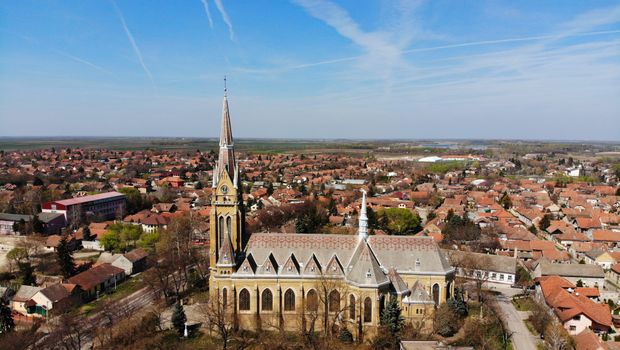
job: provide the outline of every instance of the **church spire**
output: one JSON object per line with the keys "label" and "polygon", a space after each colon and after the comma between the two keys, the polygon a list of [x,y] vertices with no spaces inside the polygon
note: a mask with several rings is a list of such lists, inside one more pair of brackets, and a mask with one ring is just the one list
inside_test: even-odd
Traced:
{"label": "church spire", "polygon": [[358,236],[360,240],[366,240],[368,236],[368,223],[366,203],[366,191],[362,189],[361,192],[363,193],[362,202],[360,210],[359,220],[358,227]]}
{"label": "church spire", "polygon": [[231,179],[234,177],[234,173],[236,168],[234,150],[234,145],[227,96],[226,78],[224,78],[224,95],[223,102],[222,119],[220,135],[219,148],[218,171],[221,172],[226,171],[229,175]]}

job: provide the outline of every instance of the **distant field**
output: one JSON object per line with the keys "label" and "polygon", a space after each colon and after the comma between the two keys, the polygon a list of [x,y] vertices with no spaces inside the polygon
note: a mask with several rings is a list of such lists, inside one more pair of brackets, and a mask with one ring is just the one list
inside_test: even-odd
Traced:
{"label": "distant field", "polygon": [[[198,150],[202,151],[215,150],[218,146],[218,139],[182,138],[46,138],[37,139],[33,138],[0,138],[0,150],[8,151],[42,149],[49,149],[53,147],[57,149],[68,148],[101,149],[108,149],[122,151],[143,150],[147,149],[160,150],[193,151]],[[317,153],[333,153],[345,150],[360,152],[368,151],[387,143],[378,142],[368,142],[362,143],[353,141],[297,140],[267,139],[236,139],[235,143],[236,149],[243,152],[258,153],[270,153],[277,154],[289,151]]]}
{"label": "distant field", "polygon": [[[338,153],[342,152],[362,154],[371,151],[375,151],[386,157],[405,154],[410,155],[434,154],[458,152],[479,152],[486,149],[503,149],[523,153],[553,151],[557,152],[586,151],[592,144],[520,141],[515,143],[508,143],[504,141],[456,140],[447,141],[409,140],[310,140],[288,139],[236,139],[235,143],[236,149],[242,152],[257,153],[271,153],[275,154],[288,152],[307,153]],[[78,137],[18,138],[0,137],[0,149],[5,151],[60,148],[108,149],[122,151],[143,150],[147,149],[156,150],[193,151],[198,150],[203,151],[216,150],[218,146],[218,140],[214,138],[115,137]],[[598,143],[594,149],[599,155],[616,156],[620,153],[618,144],[610,143]]]}

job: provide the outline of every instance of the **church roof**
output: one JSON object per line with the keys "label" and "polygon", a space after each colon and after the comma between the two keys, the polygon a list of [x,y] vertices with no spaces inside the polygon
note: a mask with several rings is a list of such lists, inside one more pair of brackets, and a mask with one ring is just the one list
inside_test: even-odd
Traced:
{"label": "church roof", "polygon": [[346,268],[346,280],[358,286],[378,287],[389,283],[389,280],[385,273],[382,269],[377,259],[365,240],[360,240],[357,247]]}
{"label": "church roof", "polygon": [[359,282],[361,277],[365,278],[369,266],[373,275],[373,279],[377,278],[376,268],[382,269],[384,277],[390,268],[394,268],[400,275],[407,274],[445,274],[454,271],[432,237],[400,236],[370,236],[364,245],[356,235],[267,233],[252,233],[246,248],[246,256],[252,256],[255,261],[264,264],[257,268],[257,276],[264,273],[263,265],[267,264],[274,265],[270,270],[270,274],[286,263],[293,254],[301,275],[314,275],[314,273],[307,273],[306,264],[316,264],[324,273],[328,273],[335,263],[338,270],[343,269],[344,274],[350,276],[349,267],[359,269],[355,264],[360,264],[367,267],[360,276],[351,276]]}
{"label": "church roof", "polygon": [[428,292],[425,288],[423,284],[418,281],[416,281],[410,290],[410,294],[403,300],[404,303],[413,304],[428,304],[433,303],[433,300]]}
{"label": "church roof", "polygon": [[230,238],[227,234],[222,246],[219,252],[219,256],[217,262],[217,266],[234,266],[235,262],[234,252]]}

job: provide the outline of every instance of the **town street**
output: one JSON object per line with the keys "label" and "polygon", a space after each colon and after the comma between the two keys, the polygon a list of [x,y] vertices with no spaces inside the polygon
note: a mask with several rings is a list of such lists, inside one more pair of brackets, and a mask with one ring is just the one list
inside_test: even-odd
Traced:
{"label": "town street", "polygon": [[506,322],[506,328],[512,333],[512,337],[511,337],[513,344],[515,350],[537,350],[537,338],[530,333],[523,321],[524,314],[517,311],[511,301],[511,299],[504,294],[497,295],[497,302],[503,314]]}

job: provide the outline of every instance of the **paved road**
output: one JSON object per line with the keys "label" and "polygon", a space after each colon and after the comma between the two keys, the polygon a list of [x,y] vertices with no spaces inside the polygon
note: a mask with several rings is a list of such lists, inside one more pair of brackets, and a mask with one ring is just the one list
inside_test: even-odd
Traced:
{"label": "paved road", "polygon": [[499,295],[497,298],[498,304],[505,316],[505,319],[507,323],[506,327],[512,334],[512,340],[515,350],[537,350],[537,338],[530,333],[522,319],[522,317],[511,302],[509,298],[504,295]]}

